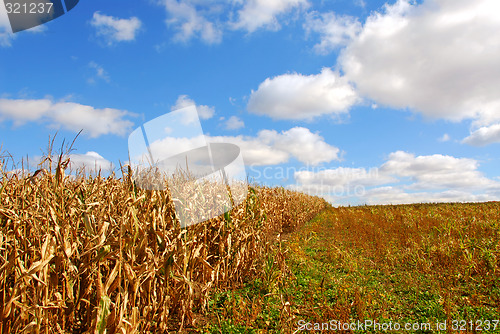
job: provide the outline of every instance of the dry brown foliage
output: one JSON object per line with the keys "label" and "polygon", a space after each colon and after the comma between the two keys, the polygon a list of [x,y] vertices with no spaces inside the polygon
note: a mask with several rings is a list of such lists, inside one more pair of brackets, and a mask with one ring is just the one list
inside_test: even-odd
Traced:
{"label": "dry brown foliage", "polygon": [[249,187],[248,197],[242,204],[222,216],[182,229],[175,215],[173,203],[168,191],[144,190],[136,188],[129,173],[125,172],[122,178],[81,175],[75,179],[63,173],[69,162],[60,158],[54,173],[41,169],[32,175],[9,174],[0,167],[0,333],[42,332],[47,333],[84,332],[101,333],[162,332],[196,326],[213,290],[238,285],[258,272],[267,249],[277,233],[293,229],[310,219],[327,205],[324,200],[281,188]]}

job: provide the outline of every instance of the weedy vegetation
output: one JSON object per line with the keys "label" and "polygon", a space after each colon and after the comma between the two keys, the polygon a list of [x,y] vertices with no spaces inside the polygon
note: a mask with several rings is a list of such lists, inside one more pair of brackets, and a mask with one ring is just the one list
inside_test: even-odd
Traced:
{"label": "weedy vegetation", "polygon": [[[500,231],[500,202],[462,203],[371,206],[328,208],[296,231],[283,237],[280,244],[268,256],[261,275],[239,289],[219,293],[210,304],[213,316],[207,329],[213,333],[296,333],[306,329],[305,324],[311,329],[305,332],[322,332],[313,329],[331,321],[349,324],[370,321],[382,324],[398,323],[402,326],[409,324],[421,328],[409,330],[389,331],[377,330],[373,327],[339,332],[374,333],[391,332],[442,333],[500,333]],[[437,324],[446,322],[446,330],[436,332]]]}

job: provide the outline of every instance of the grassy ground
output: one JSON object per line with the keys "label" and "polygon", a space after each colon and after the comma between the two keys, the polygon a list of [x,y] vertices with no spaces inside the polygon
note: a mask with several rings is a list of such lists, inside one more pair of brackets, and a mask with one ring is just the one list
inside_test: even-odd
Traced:
{"label": "grassy ground", "polygon": [[352,324],[348,332],[396,332],[447,333],[500,332],[500,203],[477,204],[431,204],[392,206],[374,206],[328,209],[294,233],[280,237],[275,248],[271,249],[262,274],[239,288],[215,294],[209,304],[207,324],[202,330],[214,333],[240,333],[295,332],[299,330],[334,332],[337,327]]}

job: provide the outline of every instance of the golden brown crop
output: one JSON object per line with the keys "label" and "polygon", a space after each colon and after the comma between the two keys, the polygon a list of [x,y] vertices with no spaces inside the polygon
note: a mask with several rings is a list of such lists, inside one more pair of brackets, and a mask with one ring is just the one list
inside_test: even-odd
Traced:
{"label": "golden brown crop", "polygon": [[235,286],[257,273],[269,244],[277,233],[293,229],[310,219],[327,205],[324,200],[281,188],[249,187],[247,200],[222,216],[182,229],[175,215],[174,205],[168,191],[143,190],[136,187],[129,173],[124,173],[122,178],[94,176],[69,177],[63,173],[69,162],[59,160],[54,174],[43,169],[31,176],[9,175],[0,167],[0,333],[41,332],[47,333],[64,332],[161,332],[171,329],[181,329],[196,322],[196,314],[204,312],[212,289]]}

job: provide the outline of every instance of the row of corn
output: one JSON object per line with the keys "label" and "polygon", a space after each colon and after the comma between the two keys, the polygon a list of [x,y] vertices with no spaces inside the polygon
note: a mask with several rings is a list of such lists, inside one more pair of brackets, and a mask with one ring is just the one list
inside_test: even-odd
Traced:
{"label": "row of corn", "polygon": [[310,219],[327,205],[324,200],[281,188],[249,186],[247,199],[229,212],[204,222],[182,229],[176,217],[174,203],[168,191],[145,190],[137,188],[129,172],[124,172],[123,178],[81,175],[77,177],[66,176],[60,162],[55,173],[39,169],[35,175],[12,175],[0,169],[0,333],[85,333],[162,332],[189,327],[195,323],[198,315],[205,311],[212,292],[217,289],[229,289],[242,283],[259,272],[265,254],[277,234],[293,230],[299,225]]}

